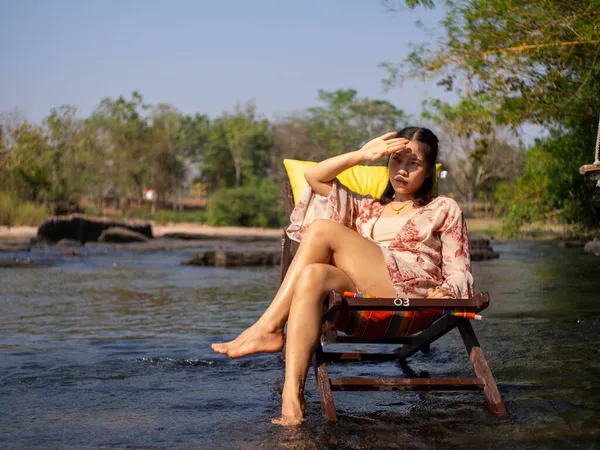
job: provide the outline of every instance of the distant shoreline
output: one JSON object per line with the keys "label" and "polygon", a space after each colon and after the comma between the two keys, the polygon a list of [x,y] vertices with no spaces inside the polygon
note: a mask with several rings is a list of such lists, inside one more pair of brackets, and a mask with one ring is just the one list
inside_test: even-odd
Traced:
{"label": "distant shoreline", "polygon": [[[152,223],[152,231],[154,239],[169,234],[183,234],[222,237],[231,237],[236,236],[278,238],[282,236],[282,228],[270,229],[252,227],[218,226],[212,226],[201,223],[187,222],[189,223],[176,223],[162,224]],[[0,226],[0,242],[11,243],[20,243],[27,242],[32,238],[36,237],[38,226],[16,226],[12,227]],[[538,229],[525,230],[525,236],[522,240],[577,240],[577,236],[564,236],[562,227],[547,225]],[[470,234],[481,234],[488,235],[493,239],[504,239],[499,233],[500,227],[500,222],[494,219],[466,219],[468,229]]]}
{"label": "distant shoreline", "polygon": [[[282,236],[282,229],[270,229],[247,227],[216,227],[198,223],[178,223],[164,225],[152,224],[153,237],[158,238],[167,234],[177,233],[192,234],[199,234],[218,237],[241,236],[246,236],[271,237],[276,238]],[[9,242],[23,242],[35,237],[37,234],[38,227],[28,226],[16,226],[12,227],[0,226],[0,241]]]}

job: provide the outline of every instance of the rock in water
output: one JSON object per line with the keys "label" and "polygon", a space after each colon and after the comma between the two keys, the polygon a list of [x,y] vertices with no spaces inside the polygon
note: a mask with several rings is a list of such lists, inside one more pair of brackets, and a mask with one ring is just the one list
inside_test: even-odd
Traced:
{"label": "rock in water", "polygon": [[563,240],[565,241],[560,241],[558,245],[563,248],[584,248],[586,244],[586,241],[580,240]]}
{"label": "rock in water", "polygon": [[11,259],[0,259],[0,268],[12,268],[17,267],[30,266],[34,265],[30,258],[24,258],[26,259],[18,258],[13,258]]}
{"label": "rock in water", "polygon": [[490,239],[486,236],[482,235],[470,234],[469,237],[469,244],[471,259],[473,261],[478,261],[483,260],[494,259],[499,258],[499,254],[493,250],[493,249],[490,245]]}
{"label": "rock in water", "polygon": [[584,251],[587,252],[591,253],[597,256],[600,256],[600,240],[596,239],[587,243],[584,248]]}
{"label": "rock in water", "polygon": [[40,226],[37,233],[38,238],[52,243],[56,243],[62,239],[68,239],[75,240],[82,243],[98,240],[104,230],[114,227],[120,227],[140,234],[148,238],[153,238],[152,233],[151,224],[146,222],[130,220],[124,221],[98,217],[91,217],[78,214],[73,214],[68,216],[57,216],[46,219]]}
{"label": "rock in water", "polygon": [[125,228],[119,227],[112,227],[107,229],[102,232],[98,239],[99,242],[126,243],[129,242],[145,242],[149,240],[149,238],[142,234]]}
{"label": "rock in water", "polygon": [[212,250],[199,253],[195,255],[191,259],[182,261],[181,264],[186,265],[229,267],[256,266],[272,266],[280,263],[280,250],[251,250],[241,251],[219,250]]}
{"label": "rock in water", "polygon": [[1,242],[0,240],[0,252],[17,252],[30,251],[31,247],[30,243],[25,242],[21,243],[5,242]]}
{"label": "rock in water", "polygon": [[56,242],[56,246],[59,247],[77,247],[81,246],[81,242],[72,239],[68,239],[64,238],[66,239],[61,239],[60,241]]}

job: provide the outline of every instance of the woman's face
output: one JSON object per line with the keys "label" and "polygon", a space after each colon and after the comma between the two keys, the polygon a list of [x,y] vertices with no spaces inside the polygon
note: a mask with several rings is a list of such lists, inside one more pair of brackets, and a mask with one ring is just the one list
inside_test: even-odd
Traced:
{"label": "woman's face", "polygon": [[415,140],[410,140],[406,149],[391,154],[389,160],[388,165],[390,181],[396,192],[400,194],[412,194],[418,191],[422,185],[429,172],[426,161],[419,142]]}

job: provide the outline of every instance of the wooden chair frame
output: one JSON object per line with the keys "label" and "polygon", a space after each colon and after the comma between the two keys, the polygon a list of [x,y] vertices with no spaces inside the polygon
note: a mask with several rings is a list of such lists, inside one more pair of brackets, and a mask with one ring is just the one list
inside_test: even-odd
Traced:
{"label": "wooden chair frame", "polygon": [[[322,411],[328,421],[337,421],[337,416],[332,391],[352,391],[445,390],[482,390],[489,409],[496,416],[506,416],[507,412],[491,371],[469,319],[453,316],[443,315],[424,330],[412,336],[388,339],[383,338],[373,340],[343,335],[337,337],[335,344],[352,343],[387,344],[403,344],[392,353],[338,352],[325,352],[319,342],[313,357],[313,365],[317,383]],[[458,327],[475,373],[475,378],[329,378],[326,362],[332,362],[404,360],[419,351],[428,353],[431,343]],[[394,298],[343,298],[340,291],[332,291],[324,301],[324,321],[331,317],[339,310],[355,310],[422,311],[429,307],[464,308],[474,308],[477,312],[489,307],[489,293],[479,293],[468,299],[434,299],[412,298],[407,302],[400,302]],[[299,245],[284,233],[281,258],[281,281],[285,276],[292,259]],[[282,188],[285,208],[288,218],[294,206],[293,196],[289,182],[284,182]],[[409,306],[398,305],[407,303]]]}

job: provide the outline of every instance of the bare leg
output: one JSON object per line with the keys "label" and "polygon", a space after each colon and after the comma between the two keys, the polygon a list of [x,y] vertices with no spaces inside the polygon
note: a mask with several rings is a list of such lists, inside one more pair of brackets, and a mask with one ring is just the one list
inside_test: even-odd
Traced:
{"label": "bare leg", "polygon": [[344,230],[334,227],[323,227],[323,240],[327,242],[332,251],[332,265],[318,263],[305,266],[297,280],[288,320],[286,352],[286,371],[284,388],[282,394],[282,417],[273,422],[284,425],[292,425],[300,423],[303,419],[304,409],[304,386],[312,355],[320,337],[322,314],[322,299],[332,289],[351,290],[357,287],[372,294],[391,297],[396,295],[395,291],[390,279],[381,250],[374,244],[349,230]]}
{"label": "bare leg", "polygon": [[[283,329],[289,315],[296,284],[304,268],[311,264],[327,264],[332,263],[348,275],[361,290],[368,290],[372,286],[385,289],[386,294],[395,295],[382,254],[377,245],[344,226],[328,220],[320,220],[314,222],[309,228],[302,241],[298,251],[275,298],[260,319],[233,341],[223,344],[213,344],[212,349],[233,358],[240,357],[259,352],[277,352],[283,348]],[[386,295],[381,292],[371,291],[374,295]]]}
{"label": "bare leg", "polygon": [[[212,345],[212,349],[217,352],[235,358],[258,352],[279,352],[283,347],[283,330],[288,316],[296,282],[300,273],[305,266],[312,263],[328,263],[332,255],[331,249],[321,241],[319,228],[323,228],[331,224],[346,228],[327,220],[315,221],[307,231],[279,289],[270,305],[256,323],[244,331],[234,340],[227,343],[216,343]],[[244,349],[240,349],[243,345]]]}
{"label": "bare leg", "polygon": [[285,382],[282,394],[282,417],[272,422],[283,425],[294,425],[299,423],[303,420],[304,408],[304,386],[311,358],[320,337],[321,331],[323,296],[332,289],[351,290],[355,288],[353,281],[341,270],[333,266],[324,264],[310,264],[304,268],[297,283],[289,316],[287,331]]}

